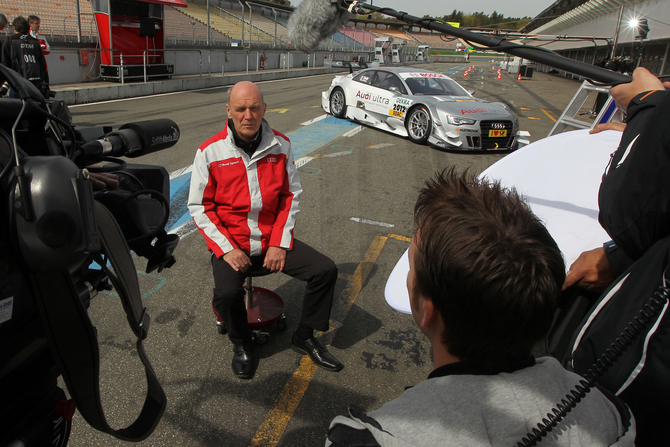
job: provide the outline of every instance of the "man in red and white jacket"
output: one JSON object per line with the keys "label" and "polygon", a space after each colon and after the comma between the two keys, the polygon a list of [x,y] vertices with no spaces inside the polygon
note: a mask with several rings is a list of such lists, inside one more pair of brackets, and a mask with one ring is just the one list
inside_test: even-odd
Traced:
{"label": "man in red and white jacket", "polygon": [[43,35],[39,31],[41,20],[38,16],[34,15],[28,16],[28,20],[30,27],[30,35],[39,41],[43,54],[46,56],[50,54],[50,46]]}
{"label": "man in red and white jacket", "polygon": [[292,348],[300,353],[309,355],[316,365],[331,371],[340,371],[344,366],[314,338],[314,330],[328,331],[337,272],[337,268],[331,259],[293,237],[293,233],[302,189],[288,138],[270,127],[263,118],[266,108],[260,88],[252,82],[242,81],[232,86],[226,110],[229,118],[224,129],[202,144],[197,151],[193,164],[188,204],[191,215],[212,254],[214,283],[214,306],[227,327],[234,353],[232,367],[236,377],[250,379],[255,371],[251,334],[248,326],[243,287],[247,271],[282,272],[307,282],[300,323],[292,338]]}
{"label": "man in red and white jacket", "polygon": [[39,31],[41,23],[41,19],[35,15],[28,16],[28,20],[30,28],[30,35],[39,41],[42,52],[45,57],[45,65],[46,71],[44,79],[43,79],[47,87],[49,86],[50,82],[49,80],[48,67],[46,64],[46,56],[50,54],[50,46],[45,38]]}

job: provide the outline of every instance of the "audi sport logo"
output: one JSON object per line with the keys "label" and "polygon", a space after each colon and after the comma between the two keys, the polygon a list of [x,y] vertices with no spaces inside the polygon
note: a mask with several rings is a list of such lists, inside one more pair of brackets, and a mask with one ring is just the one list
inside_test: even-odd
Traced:
{"label": "audi sport logo", "polygon": [[499,130],[505,129],[505,127],[504,123],[493,123],[492,126],[493,129],[501,129]]}

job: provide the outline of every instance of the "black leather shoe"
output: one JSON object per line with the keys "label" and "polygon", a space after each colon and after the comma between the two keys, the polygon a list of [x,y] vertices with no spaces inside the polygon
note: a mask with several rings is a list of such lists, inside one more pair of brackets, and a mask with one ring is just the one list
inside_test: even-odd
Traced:
{"label": "black leather shoe", "polygon": [[250,343],[247,345],[233,345],[234,355],[232,361],[232,370],[237,377],[243,379],[249,379],[253,376],[254,370],[254,361]]}
{"label": "black leather shoe", "polygon": [[292,349],[301,354],[308,355],[316,365],[327,370],[335,372],[342,370],[344,365],[331,354],[313,337],[306,340],[301,340],[294,334],[292,338]]}

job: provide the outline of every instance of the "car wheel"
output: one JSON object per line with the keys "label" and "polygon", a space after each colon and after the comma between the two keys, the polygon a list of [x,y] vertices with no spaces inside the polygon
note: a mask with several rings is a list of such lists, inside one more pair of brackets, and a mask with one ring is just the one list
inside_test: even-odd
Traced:
{"label": "car wheel", "polygon": [[330,111],[332,115],[338,118],[344,118],[346,113],[346,102],[344,93],[341,88],[337,87],[332,92],[330,98]]}
{"label": "car wheel", "polygon": [[407,119],[406,124],[409,139],[413,142],[419,144],[424,144],[428,140],[432,127],[432,121],[429,110],[423,106],[418,106],[411,111]]}

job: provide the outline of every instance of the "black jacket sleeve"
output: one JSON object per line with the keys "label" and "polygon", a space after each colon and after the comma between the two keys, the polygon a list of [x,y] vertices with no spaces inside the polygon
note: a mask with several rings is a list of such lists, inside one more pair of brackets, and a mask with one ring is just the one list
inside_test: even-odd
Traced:
{"label": "black jacket sleeve", "polygon": [[670,121],[670,93],[665,91],[653,91],[641,94],[634,98],[628,106],[628,122],[618,149],[613,155],[600,187],[599,194],[599,222],[624,254],[634,260],[638,259],[654,243],[670,234],[670,131],[667,126]]}

